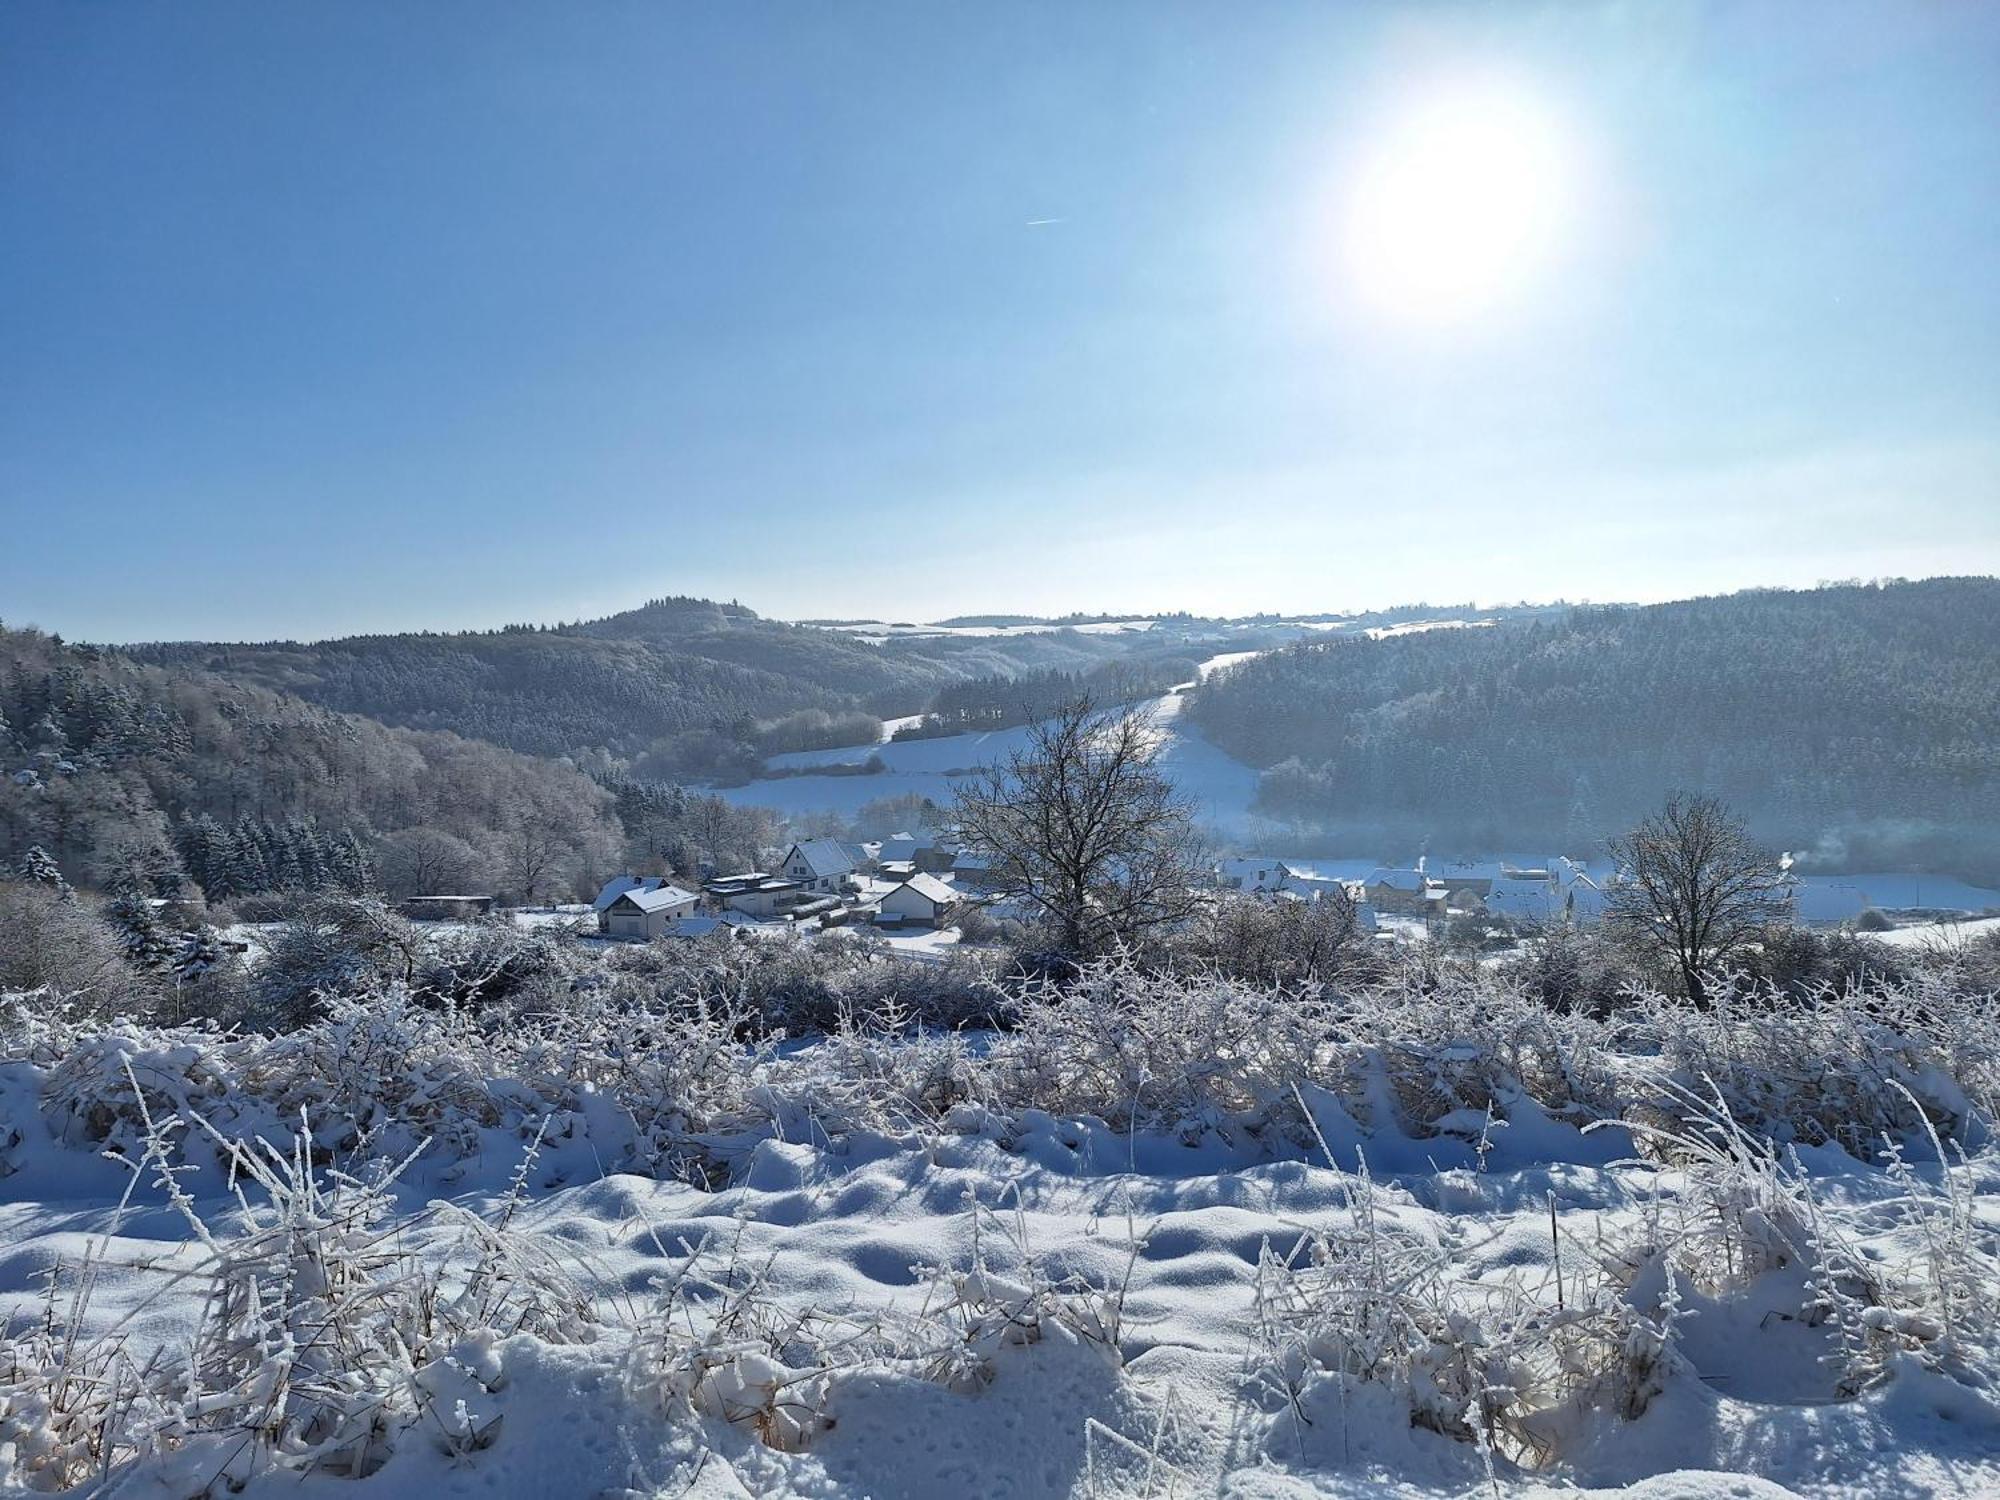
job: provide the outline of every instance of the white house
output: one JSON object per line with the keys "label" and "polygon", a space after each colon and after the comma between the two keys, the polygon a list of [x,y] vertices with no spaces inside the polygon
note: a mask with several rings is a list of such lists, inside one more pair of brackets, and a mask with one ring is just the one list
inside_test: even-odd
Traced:
{"label": "white house", "polygon": [[805,889],[829,893],[838,891],[844,881],[855,874],[867,861],[867,855],[857,846],[830,839],[814,839],[793,844],[781,867],[785,878],[798,882]]}
{"label": "white house", "polygon": [[676,886],[663,883],[624,891],[613,899],[600,914],[600,930],[610,936],[650,940],[662,936],[696,909],[697,895]]}
{"label": "white house", "polygon": [[920,925],[942,927],[950,925],[960,903],[960,895],[951,885],[931,874],[919,873],[897,885],[882,897],[878,907],[882,916]]}
{"label": "white house", "polygon": [[1566,896],[1565,909],[1568,920],[1574,925],[1585,925],[1601,920],[1605,914],[1607,903],[1605,890],[1587,875],[1579,873],[1570,881]]}
{"label": "white house", "polygon": [[1215,867],[1216,877],[1224,887],[1250,894],[1271,894],[1288,889],[1299,889],[1308,877],[1302,872],[1269,857],[1233,857],[1219,860]]}

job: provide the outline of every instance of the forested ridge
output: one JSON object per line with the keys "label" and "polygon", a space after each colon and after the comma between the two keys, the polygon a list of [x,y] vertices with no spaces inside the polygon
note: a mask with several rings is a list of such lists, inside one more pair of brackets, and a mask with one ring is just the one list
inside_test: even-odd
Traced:
{"label": "forested ridge", "polygon": [[1304,643],[1237,666],[1194,692],[1185,712],[1219,747],[1265,770],[1259,801],[1264,812],[1304,827],[1353,828],[1412,842],[1427,836],[1500,848],[1562,841],[1581,848],[1629,824],[1673,788],[1702,790],[1730,801],[1769,839],[1803,843],[1839,862],[1917,856],[2000,865],[2000,580],[1969,578],[1747,593],[1644,607],[1577,607],[1556,618],[1376,639]]}
{"label": "forested ridge", "polygon": [[0,630],[0,869],[19,869],[39,847],[73,883],[107,890],[133,883],[167,896],[192,883],[216,900],[279,889],[363,888],[390,878],[420,847],[431,862],[424,874],[530,895],[613,865],[623,854],[613,795],[575,769],[450,734],[399,729],[187,668],[170,670],[32,631]]}
{"label": "forested ridge", "polygon": [[[140,660],[197,668],[298,695],[322,706],[412,728],[449,730],[533,754],[569,756],[606,773],[651,751],[659,765],[684,764],[669,742],[808,710],[896,715],[926,710],[941,684],[1048,670],[1080,672],[1147,646],[1144,638],[1059,631],[1004,637],[933,637],[872,643],[845,633],[764,619],[740,605],[671,597],[598,621],[482,632],[361,636],[320,642],[154,643],[121,648]],[[729,738],[754,746],[756,736],[734,731]]]}

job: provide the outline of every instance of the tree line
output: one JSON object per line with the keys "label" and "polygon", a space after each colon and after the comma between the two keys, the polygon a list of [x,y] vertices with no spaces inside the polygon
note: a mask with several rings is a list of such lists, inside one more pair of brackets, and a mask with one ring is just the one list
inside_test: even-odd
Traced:
{"label": "tree line", "polygon": [[31,631],[0,631],[0,868],[17,869],[38,848],[69,881],[102,891],[133,885],[168,898],[193,887],[215,900],[273,890],[353,889],[402,874],[401,847],[419,836],[452,841],[470,863],[464,877],[479,888],[530,897],[569,890],[621,861],[624,849],[613,795],[576,769],[448,734],[394,728],[196,671],[173,671]]}
{"label": "tree line", "polygon": [[587,769],[663,776],[740,774],[744,760],[788,748],[826,748],[822,742],[762,743],[787,718],[819,711],[831,717],[906,715],[926,705],[940,686],[957,680],[1047,670],[1081,672],[1145,646],[1145,637],[1060,631],[1002,637],[931,637],[871,642],[849,633],[763,619],[742,605],[664,597],[606,619],[543,628],[519,625],[481,632],[372,635],[317,642],[153,643],[121,648],[143,662],[198,670],[295,694],[324,707],[408,728],[449,731],[531,754],[572,759]]}
{"label": "tree line", "polygon": [[1694,786],[1730,801],[1760,836],[1846,860],[1940,861],[1971,870],[2000,868],[2000,581],[1942,580],[1749,593],[1647,607],[1573,608],[1559,617],[1374,640],[1347,639],[1298,645],[1240,665],[1193,693],[1185,715],[1220,747],[1263,769],[1260,809],[1304,829],[1361,829],[1378,843],[1437,839],[1486,847],[1591,846],[1632,821],[1674,787]]}

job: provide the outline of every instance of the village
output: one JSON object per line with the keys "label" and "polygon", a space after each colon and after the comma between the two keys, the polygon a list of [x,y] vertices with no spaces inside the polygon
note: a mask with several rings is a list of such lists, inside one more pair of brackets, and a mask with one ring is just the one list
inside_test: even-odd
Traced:
{"label": "village", "polygon": [[[808,839],[792,843],[773,869],[710,874],[691,889],[666,875],[621,874],[605,883],[590,908],[601,937],[634,941],[707,937],[721,930],[748,937],[788,930],[803,933],[849,928],[872,930],[899,947],[922,953],[957,940],[970,913],[1030,918],[987,857],[958,848],[946,837],[901,832],[881,840]],[[1357,930],[1387,939],[1429,940],[1471,934],[1474,946],[1508,946],[1546,930],[1585,928],[1601,922],[1617,873],[1600,863],[1560,856],[1532,866],[1505,860],[1414,861],[1409,867],[1376,866],[1362,873],[1330,863],[1235,854],[1212,861],[1207,878],[1217,900],[1232,895],[1285,903],[1349,902]],[[1821,929],[1894,926],[1858,886],[1807,882],[1792,874],[1788,858],[1779,864],[1779,888],[1793,924]],[[462,915],[492,906],[487,898],[415,898],[404,905],[408,915]]]}

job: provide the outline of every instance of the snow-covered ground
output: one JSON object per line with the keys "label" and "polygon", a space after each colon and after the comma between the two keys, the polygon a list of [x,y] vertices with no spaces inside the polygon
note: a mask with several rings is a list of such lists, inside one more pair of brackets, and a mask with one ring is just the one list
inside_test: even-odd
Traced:
{"label": "snow-covered ground", "polygon": [[1919,923],[1869,935],[1873,940],[1899,946],[1950,949],[1956,946],[2000,933],[2000,916],[1957,921]]}
{"label": "snow-covered ground", "polygon": [[[1506,1087],[1495,1110],[1441,1115],[1413,1134],[1385,1092],[1372,1127],[1357,1122],[1355,1101],[1308,1085],[1296,1092],[1319,1142],[1281,1157],[1220,1118],[1174,1131],[968,1104],[899,1129],[840,1127],[837,1106],[780,1085],[761,1133],[736,1139],[720,1191],[606,1168],[622,1123],[608,1095],[535,1132],[482,1119],[468,1095],[449,1148],[427,1151],[387,1192],[376,1218],[320,1200],[273,1233],[265,1291],[322,1311],[293,1325],[308,1349],[252,1352],[239,1378],[259,1402],[258,1361],[363,1336],[408,1301],[436,1342],[396,1354],[413,1372],[380,1399],[408,1418],[374,1434],[368,1478],[344,1480],[293,1455],[251,1475],[253,1496],[738,1497],[1344,1497],[1616,1494],[1644,1500],[1777,1500],[1785,1495],[1970,1497],[2000,1493],[2000,1423],[1990,1322],[1942,1332],[1937,1317],[1986,1318],[1992,1287],[1916,1312],[1813,1278],[1973,1267],[2000,1227],[2000,1159],[1892,1171],[1823,1146],[1783,1159],[1690,1106],[1705,1151],[1669,1167],[1622,1123],[1586,1134]],[[66,1114],[62,1102],[120,1076],[100,1063],[71,1076],[23,1061],[0,1065],[0,1112],[10,1124],[0,1187],[0,1302],[20,1338],[52,1318],[77,1372],[98,1371],[90,1340],[123,1337],[132,1358],[201,1342],[204,1299],[248,1227],[212,1144],[185,1113],[184,1212],[166,1203],[153,1163],[133,1175],[93,1147],[139,1151],[130,1103],[107,1089],[108,1116]],[[166,1500],[243,1469],[248,1443],[189,1440],[185,1417],[170,1449],[88,1492]],[[31,1338],[0,1377],[0,1465],[47,1461],[52,1413],[19,1395]],[[160,1050],[137,1038],[122,1051],[164,1115],[174,1089],[204,1087],[198,1047]],[[838,1080],[854,1063],[806,1046],[787,1065]],[[329,1262],[347,1279],[330,1305],[317,1288]],[[1935,1242],[1956,1233],[1974,1259],[1947,1261]],[[465,1332],[468,1298],[495,1327]],[[198,1106],[223,1121],[227,1095]]]}
{"label": "snow-covered ground", "polygon": [[1150,618],[1076,623],[1046,622],[1006,625],[947,625],[913,622],[855,621],[820,627],[839,631],[876,644],[895,638],[910,639],[945,637],[1009,637],[1069,631],[1086,635],[1109,635],[1137,633],[1152,630],[1157,622]]}
{"label": "snow-covered ground", "polygon": [[[858,766],[878,757],[885,768],[881,773],[833,775],[791,774],[721,790],[721,795],[740,805],[768,807],[790,816],[829,812],[851,818],[869,801],[915,793],[945,807],[954,799],[959,776],[1003,761],[1027,742],[1026,727],[991,732],[780,754],[767,759],[769,769],[795,773],[829,765]],[[1192,727],[1178,722],[1183,693],[1178,688],[1151,703],[1169,737],[1162,756],[1163,768],[1196,803],[1204,822],[1227,838],[1248,838],[1263,825],[1249,809],[1257,791],[1258,771],[1220,750]],[[1258,653],[1234,652],[1212,657],[1200,665],[1203,676]]]}

